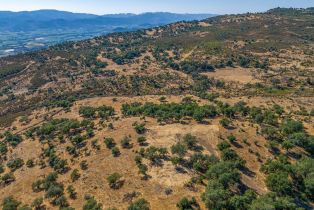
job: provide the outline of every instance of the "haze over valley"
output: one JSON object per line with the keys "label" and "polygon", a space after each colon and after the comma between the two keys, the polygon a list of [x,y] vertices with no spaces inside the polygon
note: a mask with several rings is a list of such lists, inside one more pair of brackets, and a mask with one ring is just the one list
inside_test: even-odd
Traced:
{"label": "haze over valley", "polygon": [[211,14],[180,14],[160,12],[153,13],[133,14],[129,13],[125,14],[99,15],[75,13],[53,10],[38,10],[40,11],[22,12],[0,12],[0,57],[41,49],[51,45],[68,41],[82,40],[96,36],[107,34],[113,32],[121,32],[130,31],[163,25],[179,21],[184,21],[199,20],[214,16]]}

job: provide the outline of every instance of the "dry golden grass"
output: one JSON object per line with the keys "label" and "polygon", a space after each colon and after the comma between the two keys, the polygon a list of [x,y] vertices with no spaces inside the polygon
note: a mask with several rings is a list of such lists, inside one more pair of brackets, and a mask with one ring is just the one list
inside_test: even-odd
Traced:
{"label": "dry golden grass", "polygon": [[[115,207],[124,208],[131,202],[123,197],[128,193],[136,192],[138,196],[146,199],[150,202],[152,209],[176,209],[176,203],[184,196],[194,196],[199,200],[203,187],[199,185],[196,193],[183,186],[195,175],[191,170],[180,174],[171,163],[166,161],[161,167],[149,165],[148,174],[152,177],[147,180],[143,180],[137,169],[134,159],[139,146],[136,141],[138,136],[132,125],[136,122],[145,122],[137,117],[125,118],[121,116],[120,110],[122,103],[141,102],[150,102],[159,103],[159,96],[145,96],[143,97],[117,97],[114,101],[112,97],[100,97],[82,100],[75,103],[70,112],[66,112],[58,110],[40,110],[33,112],[29,118],[31,122],[23,126],[18,120],[13,124],[19,132],[28,127],[40,124],[44,117],[82,119],[78,114],[79,107],[83,105],[94,106],[109,105],[114,107],[117,112],[118,119],[112,121],[114,130],[102,126],[95,120],[96,125],[95,136],[91,139],[97,139],[101,149],[97,150],[91,148],[90,141],[87,146],[91,152],[88,156],[81,156],[72,160],[65,150],[66,144],[57,145],[57,152],[60,157],[68,159],[71,169],[79,168],[79,164],[82,160],[86,160],[88,164],[88,170],[81,171],[82,177],[73,184],[70,180],[70,173],[60,176],[59,180],[66,186],[72,184],[79,194],[76,200],[70,200],[71,206],[78,209],[84,204],[84,195],[88,194],[93,195],[106,207]],[[221,137],[225,138],[232,133],[238,140],[238,145],[232,148],[246,161],[246,165],[253,175],[242,175],[242,181],[260,194],[267,192],[264,182],[264,175],[259,170],[261,163],[257,160],[256,153],[260,154],[262,162],[272,156],[265,147],[266,141],[263,137],[256,135],[257,126],[247,122],[235,121],[234,124],[237,129],[231,130],[226,130],[219,125],[219,119],[215,119],[206,124],[199,124],[193,121],[187,122],[189,124],[177,124],[159,125],[155,119],[146,118],[145,123],[147,130],[146,136],[149,145],[169,148],[181,139],[183,135],[190,133],[198,138],[199,143],[204,149],[204,153],[219,156],[217,145]],[[22,202],[30,204],[33,199],[43,195],[42,193],[34,193],[31,188],[32,183],[52,171],[49,167],[42,169],[37,166],[30,168],[24,166],[15,172],[17,181],[0,190],[0,200],[9,195],[13,195]],[[9,152],[8,157],[20,157],[25,160],[32,159],[39,162],[42,147],[38,140],[26,139],[17,148]],[[103,142],[104,137],[113,137],[117,143],[125,136],[131,136],[133,148],[129,149],[120,148],[121,154],[118,158],[113,157],[110,150],[106,148]],[[109,189],[106,179],[108,175],[117,171],[124,176],[124,186],[118,190]],[[268,105],[277,99],[269,99],[269,103],[264,98],[258,99],[243,99],[250,105]],[[180,102],[184,96],[171,96],[166,98],[168,102]],[[173,190],[172,194],[166,195],[165,190],[169,188]],[[202,104],[210,103],[193,97]],[[231,103],[240,99],[224,99]],[[280,103],[286,102],[290,107],[289,100],[285,100]],[[243,143],[246,138],[250,146]],[[49,203],[46,203],[48,209],[52,208]]]}

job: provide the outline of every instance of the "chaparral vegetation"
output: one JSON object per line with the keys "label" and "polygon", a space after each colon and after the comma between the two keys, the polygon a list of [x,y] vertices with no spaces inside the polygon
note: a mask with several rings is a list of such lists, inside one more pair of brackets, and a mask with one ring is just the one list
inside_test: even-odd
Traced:
{"label": "chaparral vegetation", "polygon": [[154,28],[122,33],[115,33],[86,40],[55,45],[45,50],[1,58],[0,63],[0,204],[3,210],[41,209],[84,210],[118,209],[141,210],[155,209],[264,210],[314,209],[314,9],[284,9],[278,8],[262,13],[218,16],[200,21],[180,22]]}

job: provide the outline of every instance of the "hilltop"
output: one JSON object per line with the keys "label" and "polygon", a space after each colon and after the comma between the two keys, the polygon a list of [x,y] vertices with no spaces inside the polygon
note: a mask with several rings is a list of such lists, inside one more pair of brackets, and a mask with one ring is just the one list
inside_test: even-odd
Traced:
{"label": "hilltop", "polygon": [[183,21],[163,26],[129,32],[118,32],[81,41],[69,42],[52,46],[44,50],[0,58],[0,121],[2,128],[0,143],[1,167],[1,182],[0,197],[3,205],[32,206],[36,209],[114,209],[272,209],[313,209],[314,99],[314,18],[313,9],[289,9],[277,8],[264,13],[253,13],[219,16],[197,21]]}

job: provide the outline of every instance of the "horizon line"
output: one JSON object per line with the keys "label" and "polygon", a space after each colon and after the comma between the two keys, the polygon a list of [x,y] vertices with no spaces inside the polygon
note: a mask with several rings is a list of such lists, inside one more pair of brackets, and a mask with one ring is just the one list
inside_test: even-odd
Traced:
{"label": "horizon line", "polygon": [[173,14],[190,15],[213,15],[217,16],[224,15],[241,14],[252,13],[264,13],[272,9],[280,8],[285,9],[304,9],[313,8],[311,7],[276,7],[262,11],[250,11],[239,13],[222,13],[202,12],[185,12],[165,11],[154,11],[134,12],[129,12],[109,13],[104,13],[100,14],[94,13],[74,11],[67,10],[51,9],[47,8],[43,9],[29,10],[0,10],[0,12],[6,12],[17,13],[28,12],[47,11],[54,11],[71,13],[76,14],[83,14],[99,16],[112,15],[128,15],[126,14],[134,15],[138,15],[150,13],[169,13]]}
{"label": "horizon line", "polygon": [[185,14],[198,15],[202,15],[202,14],[206,15],[210,14],[211,15],[223,15],[225,14],[220,14],[208,12],[186,12],[182,12],[164,11],[152,11],[138,12],[140,13],[134,12],[128,12],[110,13],[102,13],[102,14],[83,12],[78,12],[66,10],[50,9],[39,9],[35,10],[15,10],[17,11],[11,10],[0,10],[0,12],[8,12],[17,13],[28,12],[47,11],[51,11],[66,12],[76,14],[85,14],[99,16],[108,15],[112,15],[129,14],[138,15],[150,13],[164,13],[181,14]]}

